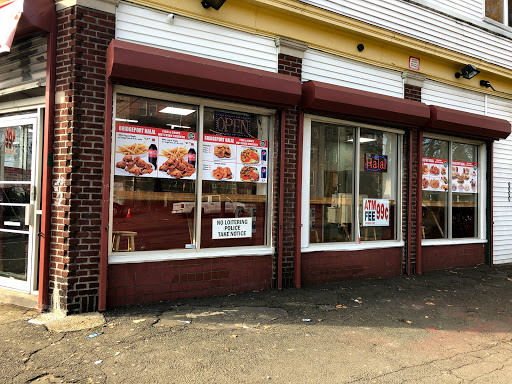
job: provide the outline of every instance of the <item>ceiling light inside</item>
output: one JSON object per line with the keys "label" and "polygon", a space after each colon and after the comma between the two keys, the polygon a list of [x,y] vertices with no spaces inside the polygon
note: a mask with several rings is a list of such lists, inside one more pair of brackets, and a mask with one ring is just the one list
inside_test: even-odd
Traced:
{"label": "ceiling light inside", "polygon": [[173,107],[167,107],[159,111],[161,113],[172,114],[176,115],[187,116],[197,111],[194,109],[179,108]]}

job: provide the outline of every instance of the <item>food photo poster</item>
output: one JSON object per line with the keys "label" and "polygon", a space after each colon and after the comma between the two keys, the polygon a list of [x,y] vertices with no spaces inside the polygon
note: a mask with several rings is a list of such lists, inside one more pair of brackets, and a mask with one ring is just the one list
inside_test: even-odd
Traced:
{"label": "food photo poster", "polygon": [[[115,164],[115,176],[131,176],[155,178],[186,179],[195,180],[197,172],[197,134],[193,132],[180,131],[139,126],[118,123],[116,127]],[[205,134],[203,138],[203,159],[202,164],[203,180],[230,182],[244,182],[267,183],[267,171],[268,143],[264,140]]]}
{"label": "food photo poster", "polygon": [[[422,158],[422,190],[427,191],[435,191],[446,192],[451,188],[452,192],[463,193],[477,193],[478,167],[477,163],[457,161],[452,161],[452,166],[448,170],[448,160],[444,159],[426,158]],[[449,184],[449,176],[451,176],[451,184]]]}

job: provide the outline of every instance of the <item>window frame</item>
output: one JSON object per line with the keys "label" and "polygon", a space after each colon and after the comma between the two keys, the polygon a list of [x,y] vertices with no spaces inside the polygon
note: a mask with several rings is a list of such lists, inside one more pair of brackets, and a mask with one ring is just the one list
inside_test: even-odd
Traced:
{"label": "window frame", "polygon": [[509,24],[511,20],[509,18],[509,12],[508,10],[509,6],[509,2],[512,1],[512,0],[500,0],[502,4],[503,8],[503,11],[501,21],[498,21],[491,18],[487,16],[486,11],[487,4],[486,6],[486,4],[487,0],[483,0],[483,17],[484,21],[493,24],[497,23],[497,26],[511,28]]}
{"label": "window frame", "polygon": [[[358,250],[379,248],[404,247],[402,231],[403,220],[402,216],[403,210],[402,204],[403,182],[403,143],[404,131],[399,129],[380,126],[311,114],[304,114],[303,144],[301,218],[301,252],[330,251],[328,250],[339,251]],[[313,121],[322,123],[347,125],[356,128],[365,128],[397,134],[397,185],[395,229],[398,237],[394,240],[365,241],[360,244],[356,238],[349,242],[310,243],[310,219],[309,215],[310,197],[311,127]],[[359,225],[359,192],[360,170],[360,145],[355,145],[354,146],[354,177],[353,181],[354,207],[354,219]],[[356,130],[355,138],[359,144],[360,130]]]}
{"label": "window frame", "polygon": [[[487,217],[486,212],[487,190],[487,151],[485,142],[452,136],[442,135],[443,134],[424,133],[423,138],[442,140],[448,142],[448,152],[449,168],[451,171],[453,142],[474,145],[478,147],[478,174],[477,185],[479,186],[477,203],[478,201],[478,223],[477,228],[478,232],[476,237],[452,238],[452,193],[450,188],[447,201],[447,237],[435,239],[422,239],[421,246],[449,245],[475,243],[487,243],[486,223]],[[424,157],[422,149],[422,158]]]}
{"label": "window frame", "polygon": [[[197,164],[202,164],[204,112],[205,108],[216,108],[264,115],[269,118],[268,144],[268,160],[273,159],[274,134],[276,118],[276,110],[268,108],[236,103],[203,97],[191,96],[167,92],[150,90],[122,85],[115,85],[113,93],[111,139],[110,177],[109,226],[108,264],[117,264],[151,262],[220,257],[270,255],[274,250],[272,226],[274,222],[274,191],[273,184],[276,165],[274,161],[268,162],[266,218],[267,216],[266,231],[267,245],[235,247],[175,249],[146,251],[118,252],[112,252],[113,213],[114,191],[115,145],[116,107],[118,94],[133,96],[144,97],[172,102],[196,105],[198,109],[197,152]],[[200,204],[202,200],[202,166],[197,166],[196,175],[195,199]],[[195,213],[195,243],[201,239],[201,210],[197,209]]]}

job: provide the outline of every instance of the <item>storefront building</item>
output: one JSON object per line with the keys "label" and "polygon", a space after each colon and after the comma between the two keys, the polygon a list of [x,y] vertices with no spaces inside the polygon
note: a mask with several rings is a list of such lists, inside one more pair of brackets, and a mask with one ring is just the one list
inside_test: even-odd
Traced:
{"label": "storefront building", "polygon": [[[392,276],[493,262],[493,190],[494,148],[510,135],[511,99],[479,84],[479,79],[455,78],[454,73],[473,58],[467,51],[454,52],[437,41],[427,43],[394,25],[385,28],[369,25],[364,14],[345,14],[320,2],[257,1],[257,11],[251,1],[227,2],[218,10],[203,7],[200,1],[144,4],[112,1],[54,3],[56,15],[52,28],[13,41],[11,51],[0,56],[9,63],[26,42],[46,38],[53,53],[43,60],[46,72],[46,100],[10,88],[0,110],[0,127],[4,136],[4,205],[11,204],[10,217],[4,217],[1,286],[38,295],[40,311],[52,307],[70,313],[192,297],[337,282],[349,279]],[[506,90],[512,70],[501,65],[498,56],[480,62],[480,78]],[[6,255],[16,253],[25,257],[28,275],[22,275]],[[34,219],[21,222],[20,211],[33,212]],[[27,236],[26,249],[10,236]],[[438,16],[439,29],[448,16],[421,8]],[[20,58],[19,67],[35,69]],[[23,148],[24,160],[12,148]],[[418,7],[396,0],[404,7]],[[294,12],[309,22],[304,25]]]}

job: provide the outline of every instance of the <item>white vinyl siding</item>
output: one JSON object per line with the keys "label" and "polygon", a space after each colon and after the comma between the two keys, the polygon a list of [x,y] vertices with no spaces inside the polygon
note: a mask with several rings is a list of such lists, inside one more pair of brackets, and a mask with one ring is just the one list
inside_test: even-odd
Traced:
{"label": "white vinyl siding", "polygon": [[176,15],[172,22],[167,22],[168,13],[161,12],[124,3],[120,3],[117,9],[116,18],[116,39],[169,50],[244,66],[273,72],[277,72],[277,50],[274,39],[187,18]]}
{"label": "white vinyl siding", "polygon": [[403,98],[403,81],[401,76],[401,72],[378,67],[353,60],[318,51],[309,49],[305,53],[302,70],[302,82],[313,80],[331,84],[396,97]]}
{"label": "white vinyl siding", "polygon": [[422,89],[422,102],[423,102],[429,105],[434,105],[472,113],[484,115],[485,113],[485,95],[481,93],[466,90],[456,87],[429,80],[426,80]]}
{"label": "white vinyl siding", "polygon": [[[512,41],[472,25],[423,7],[404,1],[396,0],[306,0],[303,2],[312,5],[358,20],[426,42],[508,68],[512,68]],[[452,1],[447,0],[443,3],[452,5]],[[457,4],[462,4],[462,1],[457,1]],[[482,20],[482,14],[477,20]],[[474,3],[469,1],[473,8]]]}
{"label": "white vinyl siding", "polygon": [[[494,219],[493,258],[495,264],[512,263],[512,203],[508,198],[508,182],[512,183],[512,168],[510,165],[510,160],[512,152],[512,134],[508,139],[498,141],[494,143],[493,159],[494,165],[493,191]],[[488,115],[508,120],[512,122],[512,101],[510,100],[488,96]]]}
{"label": "white vinyl siding", "polygon": [[434,9],[451,14],[454,14],[477,20],[481,20],[483,16],[484,0],[413,0],[413,1]]}

